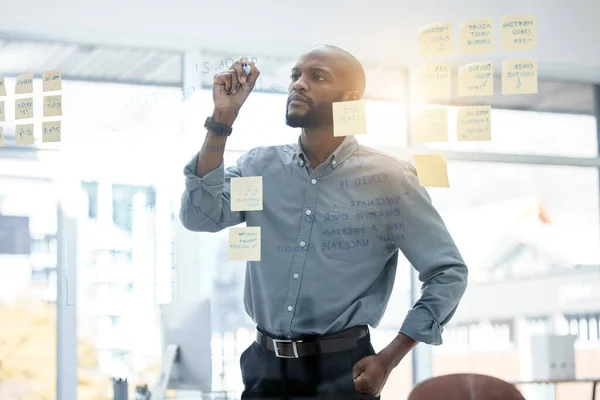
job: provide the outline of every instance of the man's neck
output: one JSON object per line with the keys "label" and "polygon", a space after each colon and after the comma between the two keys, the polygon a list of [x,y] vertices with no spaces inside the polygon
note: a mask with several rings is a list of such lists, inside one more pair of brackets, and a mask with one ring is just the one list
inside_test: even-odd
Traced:
{"label": "man's neck", "polygon": [[337,148],[343,141],[345,137],[333,137],[332,126],[325,126],[327,127],[313,128],[302,128],[301,141],[302,147],[309,160],[310,164],[313,168],[318,166],[325,162],[327,159]]}

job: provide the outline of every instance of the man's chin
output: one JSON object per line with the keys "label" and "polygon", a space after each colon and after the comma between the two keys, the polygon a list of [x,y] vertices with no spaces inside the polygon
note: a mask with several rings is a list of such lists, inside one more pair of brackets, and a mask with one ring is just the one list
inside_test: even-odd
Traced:
{"label": "man's chin", "polygon": [[287,125],[294,128],[299,128],[297,127],[303,128],[308,126],[310,122],[309,118],[307,118],[303,115],[293,114],[286,114],[286,125]]}

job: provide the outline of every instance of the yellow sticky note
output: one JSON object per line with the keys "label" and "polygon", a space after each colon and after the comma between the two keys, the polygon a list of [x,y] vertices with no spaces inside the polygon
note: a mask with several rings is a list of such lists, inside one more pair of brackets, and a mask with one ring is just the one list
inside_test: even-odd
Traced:
{"label": "yellow sticky note", "polygon": [[453,41],[452,22],[441,23],[429,24],[420,28],[419,31],[419,55],[426,58],[432,57],[451,56],[453,53]]}
{"label": "yellow sticky note", "polygon": [[43,92],[52,91],[57,91],[62,90],[61,77],[61,70],[52,70],[50,71],[43,71],[42,75]]}
{"label": "yellow sticky note", "polygon": [[458,71],[458,96],[489,96],[493,95],[493,65],[491,61],[483,61],[469,64],[462,66]]}
{"label": "yellow sticky note", "polygon": [[15,94],[20,94],[33,93],[33,74],[22,74],[17,77],[15,88]]}
{"label": "yellow sticky note", "polygon": [[534,50],[537,44],[536,31],[536,19],[535,15],[518,15],[514,16],[506,16],[502,17],[501,32],[502,50],[512,51],[513,50]]}
{"label": "yellow sticky note", "polygon": [[415,117],[414,131],[415,135],[414,140],[415,143],[440,142],[448,142],[447,115],[447,108],[443,107],[426,107],[417,113]]}
{"label": "yellow sticky note", "polygon": [[4,76],[0,76],[0,96],[6,96],[6,92],[5,81]]}
{"label": "yellow sticky note", "polygon": [[462,107],[458,109],[457,118],[457,141],[487,141],[491,140],[491,106],[472,106],[470,107]]}
{"label": "yellow sticky note", "polygon": [[229,229],[229,241],[228,260],[261,261],[261,227],[233,227]]}
{"label": "yellow sticky note", "polygon": [[25,119],[34,117],[33,108],[33,98],[22,98],[20,99],[15,99],[15,119]]}
{"label": "yellow sticky note", "polygon": [[490,19],[477,19],[461,21],[460,34],[460,53],[474,53],[491,52],[494,50],[493,33],[493,19],[489,18]]}
{"label": "yellow sticky note", "polygon": [[449,187],[449,184],[447,172],[447,163],[444,156],[436,154],[425,154],[423,155],[415,155],[413,156],[420,185],[424,187]]}
{"label": "yellow sticky note", "polygon": [[0,127],[0,147],[4,147],[6,146],[6,142],[4,137],[3,134],[3,127]]}
{"label": "yellow sticky note", "polygon": [[358,101],[335,102],[332,104],[333,110],[334,135],[335,137],[361,134],[367,134],[366,115],[366,104],[364,100],[356,100]]}
{"label": "yellow sticky note", "polygon": [[502,69],[502,95],[523,94],[534,94],[538,92],[538,84],[537,61],[536,59],[521,59],[517,60],[507,60],[503,62]]}
{"label": "yellow sticky note", "polygon": [[5,121],[5,103],[4,101],[0,101],[0,121]]}
{"label": "yellow sticky note", "polygon": [[434,99],[451,98],[451,81],[452,63],[427,63],[419,66],[417,73],[418,94],[424,98]]}
{"label": "yellow sticky note", "polygon": [[17,145],[25,145],[34,144],[34,124],[24,124],[20,125],[16,125],[15,130],[15,141]]}
{"label": "yellow sticky note", "polygon": [[55,95],[53,96],[44,96],[43,112],[43,116],[45,117],[58,116],[62,116],[62,104],[61,95]]}
{"label": "yellow sticky note", "polygon": [[59,142],[61,139],[61,121],[47,121],[42,123],[42,142]]}
{"label": "yellow sticky note", "polygon": [[262,176],[254,176],[248,177],[231,178],[230,182],[231,202],[231,211],[252,211],[263,210],[262,181]]}

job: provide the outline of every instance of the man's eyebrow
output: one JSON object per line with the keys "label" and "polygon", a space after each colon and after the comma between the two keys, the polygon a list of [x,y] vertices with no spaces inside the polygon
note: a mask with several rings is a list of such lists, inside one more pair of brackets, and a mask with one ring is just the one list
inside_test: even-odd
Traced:
{"label": "man's eyebrow", "polygon": [[[327,74],[332,74],[330,73],[332,72],[327,69],[320,67],[310,67],[311,71],[316,72],[326,73]],[[295,67],[290,71],[293,72],[291,73],[300,72],[300,69],[296,67]]]}

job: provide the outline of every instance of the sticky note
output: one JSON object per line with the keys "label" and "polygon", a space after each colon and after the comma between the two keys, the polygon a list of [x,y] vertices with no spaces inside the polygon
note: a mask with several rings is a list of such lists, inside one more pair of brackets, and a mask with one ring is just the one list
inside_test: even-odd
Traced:
{"label": "sticky note", "polygon": [[229,230],[229,241],[228,260],[261,261],[261,227],[231,227]]}
{"label": "sticky note", "polygon": [[453,41],[452,22],[446,22],[444,23],[437,23],[425,25],[419,29],[418,37],[419,45],[419,55],[426,58],[432,57],[451,56],[453,53]]}
{"label": "sticky note", "polygon": [[20,99],[15,99],[15,119],[25,119],[34,117],[33,110],[33,98],[22,98]]}
{"label": "sticky note", "polygon": [[230,182],[231,202],[231,211],[252,211],[263,210],[262,183],[262,176],[254,176],[248,177],[231,178]]}
{"label": "sticky note", "polygon": [[444,156],[436,154],[425,154],[421,155],[413,155],[418,178],[420,185],[424,187],[449,187],[449,184],[447,172],[447,163]]}
{"label": "sticky note", "polygon": [[462,66],[458,71],[458,96],[489,96],[493,95],[493,65],[491,61],[483,61],[469,64]]}
{"label": "sticky note", "polygon": [[55,91],[62,90],[61,77],[61,70],[51,70],[49,71],[44,71],[42,74],[42,83],[44,92],[51,91]]}
{"label": "sticky note", "polygon": [[447,115],[447,108],[443,107],[425,107],[416,114],[414,128],[414,143],[440,142],[448,142]]}
{"label": "sticky note", "polygon": [[45,117],[58,116],[62,116],[62,106],[61,95],[55,95],[53,96],[44,96],[43,111],[43,116]]}
{"label": "sticky note", "polygon": [[33,93],[33,74],[23,74],[18,76],[16,81],[15,88],[15,94],[20,94]]}
{"label": "sticky note", "polygon": [[537,44],[536,33],[536,19],[535,15],[518,15],[514,16],[503,16],[501,22],[501,36],[502,50],[512,51],[513,50],[534,50]]}
{"label": "sticky note", "polygon": [[16,125],[15,130],[15,141],[17,145],[23,145],[34,144],[34,124],[24,124],[20,125]]}
{"label": "sticky note", "polygon": [[4,147],[6,146],[6,142],[3,133],[3,127],[0,127],[0,147]]}
{"label": "sticky note", "polygon": [[5,121],[5,103],[4,101],[0,101],[0,121]]}
{"label": "sticky note", "polygon": [[5,81],[4,76],[0,76],[0,96],[6,96],[6,92]]}
{"label": "sticky note", "polygon": [[59,142],[61,139],[61,121],[47,121],[42,123],[42,142]]}
{"label": "sticky note", "polygon": [[442,99],[451,98],[451,81],[452,63],[427,63],[419,66],[417,73],[417,82],[419,95],[424,98]]}
{"label": "sticky note", "polygon": [[491,52],[494,50],[493,33],[493,21],[492,17],[487,19],[477,19],[461,21],[460,32],[460,53],[476,53]]}
{"label": "sticky note", "polygon": [[359,100],[355,101],[337,102],[332,103],[333,110],[334,137],[361,134],[366,134],[367,129],[366,122],[366,104],[364,100]]}
{"label": "sticky note", "polygon": [[457,116],[457,141],[487,141],[491,140],[491,106],[472,106],[470,107],[462,107],[458,109]]}
{"label": "sticky note", "polygon": [[534,94],[538,92],[538,84],[537,61],[536,59],[520,59],[516,60],[505,60],[502,65],[502,95],[523,94]]}

